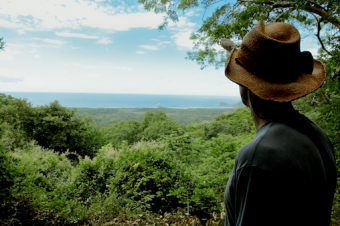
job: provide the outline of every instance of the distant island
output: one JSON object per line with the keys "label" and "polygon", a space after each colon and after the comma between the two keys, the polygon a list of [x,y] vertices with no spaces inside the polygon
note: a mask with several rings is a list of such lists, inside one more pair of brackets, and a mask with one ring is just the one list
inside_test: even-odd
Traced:
{"label": "distant island", "polygon": [[229,104],[224,102],[220,102],[219,104],[220,106],[229,107],[236,108],[246,106],[241,102],[243,101],[239,101],[239,102],[233,104]]}

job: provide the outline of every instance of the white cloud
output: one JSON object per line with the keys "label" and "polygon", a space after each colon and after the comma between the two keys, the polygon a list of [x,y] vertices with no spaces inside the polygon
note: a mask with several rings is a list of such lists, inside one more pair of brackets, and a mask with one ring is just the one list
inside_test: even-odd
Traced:
{"label": "white cloud", "polygon": [[175,23],[176,22],[169,22],[169,26],[171,30],[174,30],[178,32],[178,33],[170,37],[174,39],[176,44],[179,48],[177,49],[182,50],[182,47],[189,48],[193,48],[194,45],[192,40],[190,40],[191,33],[193,32],[194,26],[197,24],[190,22],[188,22],[188,18],[186,17],[179,17],[179,21]]}
{"label": "white cloud", "polygon": [[81,47],[77,47],[71,46],[71,49],[79,49]]}
{"label": "white cloud", "polygon": [[5,76],[0,76],[0,82],[5,83],[16,83],[22,81],[24,80],[21,78],[20,78]]}
{"label": "white cloud", "polygon": [[39,56],[41,55],[37,54],[33,56],[35,57],[33,58],[39,59],[41,57]]}
{"label": "white cloud", "polygon": [[103,38],[99,40],[95,43],[100,44],[105,44],[106,45],[112,43],[112,41],[108,38]]}
{"label": "white cloud", "polygon": [[190,10],[184,15],[189,16],[193,16],[195,12],[194,10]]}
{"label": "white cloud", "polygon": [[157,39],[152,39],[150,40],[157,41],[161,41]]}
{"label": "white cloud", "polygon": [[307,51],[311,52],[314,57],[316,57],[318,54],[318,48],[309,48],[311,49],[306,49],[303,51]]}
{"label": "white cloud", "polygon": [[4,51],[0,51],[0,60],[12,60],[13,58],[13,51],[11,49],[7,48],[6,47]]}
{"label": "white cloud", "polygon": [[15,50],[14,49],[13,54],[22,54],[23,52],[19,50]]}
{"label": "white cloud", "polygon": [[172,42],[166,41],[161,41],[163,42],[159,42],[158,45],[166,44],[170,44]]}
{"label": "white cloud", "polygon": [[14,29],[33,30],[41,30],[63,28],[70,28],[74,29],[86,26],[84,27],[98,28],[121,31],[139,27],[148,28],[157,28],[163,21],[163,14],[156,14],[152,12],[147,12],[140,7],[127,7],[122,5],[114,7],[104,3],[96,2],[92,2],[84,0],[52,0],[48,1],[44,0],[31,0],[29,1],[15,0],[1,2],[0,13],[4,19],[0,19],[0,26]]}
{"label": "white cloud", "polygon": [[192,32],[190,31],[186,31],[184,32],[180,32],[175,35],[172,36],[172,37],[175,41],[176,45],[180,47],[193,48],[194,44],[193,45],[193,40],[190,40],[190,36]]}
{"label": "white cloud", "polygon": [[152,45],[140,45],[139,47],[146,49],[153,50],[158,50],[160,49],[156,46]]}
{"label": "white cloud", "polygon": [[188,29],[196,25],[196,23],[188,22],[187,20],[189,19],[186,17],[179,17],[178,19],[179,21],[177,22],[169,21],[169,24],[168,25],[170,29],[181,29],[185,28]]}
{"label": "white cloud", "polygon": [[68,42],[52,39],[47,39],[35,38],[31,38],[34,40],[38,40],[48,43],[54,44],[58,44],[58,45],[67,43]]}
{"label": "white cloud", "polygon": [[103,76],[100,74],[87,74],[86,77],[93,78],[98,78]]}
{"label": "white cloud", "polygon": [[40,51],[36,49],[32,49],[34,50],[30,50],[27,52],[32,53],[38,53]]}
{"label": "white cloud", "polygon": [[23,81],[22,75],[23,75],[22,73],[17,71],[5,68],[0,68],[0,82],[7,83],[16,83],[22,81]]}
{"label": "white cloud", "polygon": [[98,36],[92,36],[85,34],[78,33],[62,32],[55,32],[55,33],[57,36],[70,37],[82,38],[89,39],[98,39]]}
{"label": "white cloud", "polygon": [[119,69],[123,70],[124,71],[131,71],[133,69],[129,67],[120,67]]}
{"label": "white cloud", "polygon": [[20,29],[19,28],[16,32],[21,35],[23,34],[27,34],[26,33],[24,30]]}
{"label": "white cloud", "polygon": [[141,51],[137,51],[136,54],[146,54],[146,52]]}

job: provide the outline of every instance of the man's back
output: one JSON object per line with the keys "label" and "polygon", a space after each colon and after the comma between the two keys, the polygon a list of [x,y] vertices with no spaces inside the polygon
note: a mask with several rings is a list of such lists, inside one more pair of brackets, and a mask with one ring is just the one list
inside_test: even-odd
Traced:
{"label": "man's back", "polygon": [[284,121],[273,121],[261,127],[253,141],[241,148],[237,156],[235,166],[227,185],[225,197],[226,207],[226,225],[299,225],[329,225],[330,214],[336,182],[336,172],[334,154],[332,146],[324,132],[315,124],[302,115],[298,114]]}

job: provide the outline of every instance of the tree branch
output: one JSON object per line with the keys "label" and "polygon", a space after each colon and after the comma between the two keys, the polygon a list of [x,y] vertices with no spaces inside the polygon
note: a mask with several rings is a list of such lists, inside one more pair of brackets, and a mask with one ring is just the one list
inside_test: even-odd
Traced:
{"label": "tree branch", "polygon": [[274,21],[275,22],[279,21],[277,20],[279,19],[285,14],[288,12],[291,12],[295,9],[292,8],[290,9],[289,9],[285,11],[284,11],[277,16]]}
{"label": "tree branch", "polygon": [[322,17],[322,18],[327,20],[339,29],[340,29],[340,21],[330,16],[329,13],[321,8],[311,6],[307,6],[305,9],[306,11],[310,13],[314,13]]}
{"label": "tree branch", "polygon": [[267,13],[266,16],[267,20],[269,18],[270,14],[274,9],[270,9]]}
{"label": "tree branch", "polygon": [[[331,23],[339,29],[340,29],[340,21],[330,15],[325,9],[318,5],[312,2],[314,5],[315,6],[307,5],[302,9],[310,13],[314,13],[318,15]],[[244,3],[263,4],[269,5],[273,7],[274,8],[296,8],[295,2],[286,2],[282,1],[278,2],[272,1],[267,1],[261,2],[254,0],[240,0],[240,2]]]}
{"label": "tree branch", "polygon": [[332,37],[331,40],[339,39],[340,41],[340,36],[335,36],[337,37]]}
{"label": "tree branch", "polygon": [[317,3],[315,0],[311,0],[311,4],[312,3],[317,7],[325,11],[328,11],[320,5],[318,4]]}
{"label": "tree branch", "polygon": [[320,43],[322,48],[328,55],[332,56],[332,55],[325,47],[320,37],[321,25],[321,21],[322,23],[323,18],[321,18],[318,20],[318,24],[317,26],[318,30],[316,35]]}

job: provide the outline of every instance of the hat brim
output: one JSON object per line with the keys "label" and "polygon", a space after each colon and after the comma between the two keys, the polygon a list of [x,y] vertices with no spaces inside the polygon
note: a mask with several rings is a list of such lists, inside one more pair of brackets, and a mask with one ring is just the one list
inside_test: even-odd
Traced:
{"label": "hat brim", "polygon": [[314,59],[314,66],[312,74],[302,73],[293,81],[288,83],[278,83],[270,82],[252,74],[243,67],[237,63],[235,59],[238,58],[239,49],[234,49],[230,54],[226,62],[225,75],[232,81],[249,89],[253,93],[259,97],[263,99],[275,101],[280,102],[289,102],[293,100],[297,99],[310,93],[317,89],[322,85],[325,80],[326,76],[326,72],[325,67],[321,61]]}

